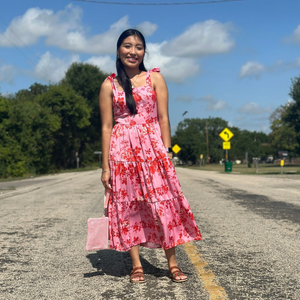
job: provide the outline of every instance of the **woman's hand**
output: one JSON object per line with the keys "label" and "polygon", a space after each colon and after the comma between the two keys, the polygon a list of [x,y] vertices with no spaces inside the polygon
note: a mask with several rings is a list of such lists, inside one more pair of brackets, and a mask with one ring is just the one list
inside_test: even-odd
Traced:
{"label": "woman's hand", "polygon": [[168,152],[167,155],[168,153],[168,157],[171,161],[174,167],[173,154],[172,152]]}
{"label": "woman's hand", "polygon": [[103,172],[102,173],[101,180],[103,184],[104,188],[112,189],[110,184],[109,183],[111,177],[110,170]]}

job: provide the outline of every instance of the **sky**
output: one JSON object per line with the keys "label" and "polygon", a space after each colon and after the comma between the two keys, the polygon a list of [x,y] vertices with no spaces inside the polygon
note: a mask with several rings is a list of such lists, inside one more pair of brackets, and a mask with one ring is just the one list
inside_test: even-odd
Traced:
{"label": "sky", "polygon": [[[291,101],[289,94],[291,85],[291,79],[300,76],[300,0],[253,0],[187,5],[146,6],[132,5],[115,5],[76,1],[58,0],[11,0],[0,3],[0,93],[4,95],[14,93],[21,89],[27,89],[35,82],[46,84],[60,82],[72,62],[86,62],[96,65],[102,70],[108,73],[115,73],[116,42],[120,34],[128,28],[137,28],[145,35],[147,46],[145,62],[147,70],[158,66],[167,83],[169,91],[169,110],[172,134],[175,133],[178,123],[186,118],[198,118],[219,117],[227,121],[229,125],[252,131],[270,132],[269,116],[278,107]],[[187,2],[180,0],[125,0],[121,3],[172,3]]]}

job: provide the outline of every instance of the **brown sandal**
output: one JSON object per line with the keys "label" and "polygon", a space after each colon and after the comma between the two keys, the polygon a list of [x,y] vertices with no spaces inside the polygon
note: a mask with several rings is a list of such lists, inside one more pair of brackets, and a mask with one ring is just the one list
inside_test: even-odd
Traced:
{"label": "brown sandal", "polygon": [[[186,276],[181,270],[179,267],[175,266],[172,267],[171,266],[169,270],[170,274],[169,272],[169,277],[174,281],[172,282],[176,282],[178,283],[187,281],[187,278],[183,279],[176,279],[176,277],[185,276]],[[176,270],[172,272],[173,269],[174,269]]]}
{"label": "brown sandal", "polygon": [[[143,269],[142,267],[137,267],[133,269],[130,273],[130,282],[133,283],[144,283],[145,281]],[[139,271],[140,270],[142,271]]]}

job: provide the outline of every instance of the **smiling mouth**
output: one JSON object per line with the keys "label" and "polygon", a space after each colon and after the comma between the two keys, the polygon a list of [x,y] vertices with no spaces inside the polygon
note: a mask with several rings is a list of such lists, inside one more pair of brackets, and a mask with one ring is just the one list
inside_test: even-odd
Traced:
{"label": "smiling mouth", "polygon": [[136,62],[137,60],[137,58],[129,57],[128,56],[127,60],[132,62]]}

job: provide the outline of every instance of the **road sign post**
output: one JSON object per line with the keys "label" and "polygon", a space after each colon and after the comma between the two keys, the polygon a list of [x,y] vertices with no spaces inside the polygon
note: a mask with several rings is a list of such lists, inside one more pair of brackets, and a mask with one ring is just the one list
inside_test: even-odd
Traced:
{"label": "road sign post", "polygon": [[[172,148],[172,150],[176,155],[177,158],[177,153],[182,150],[181,149],[176,143]],[[174,165],[176,165],[176,161],[174,159]]]}
{"label": "road sign post", "polygon": [[287,158],[288,156],[288,151],[278,151],[278,158],[282,159],[281,160],[280,162],[281,170],[281,175],[283,174],[284,158]]}
{"label": "road sign post", "polygon": [[284,160],[282,158],[280,162],[281,170],[281,176],[283,173]]}

